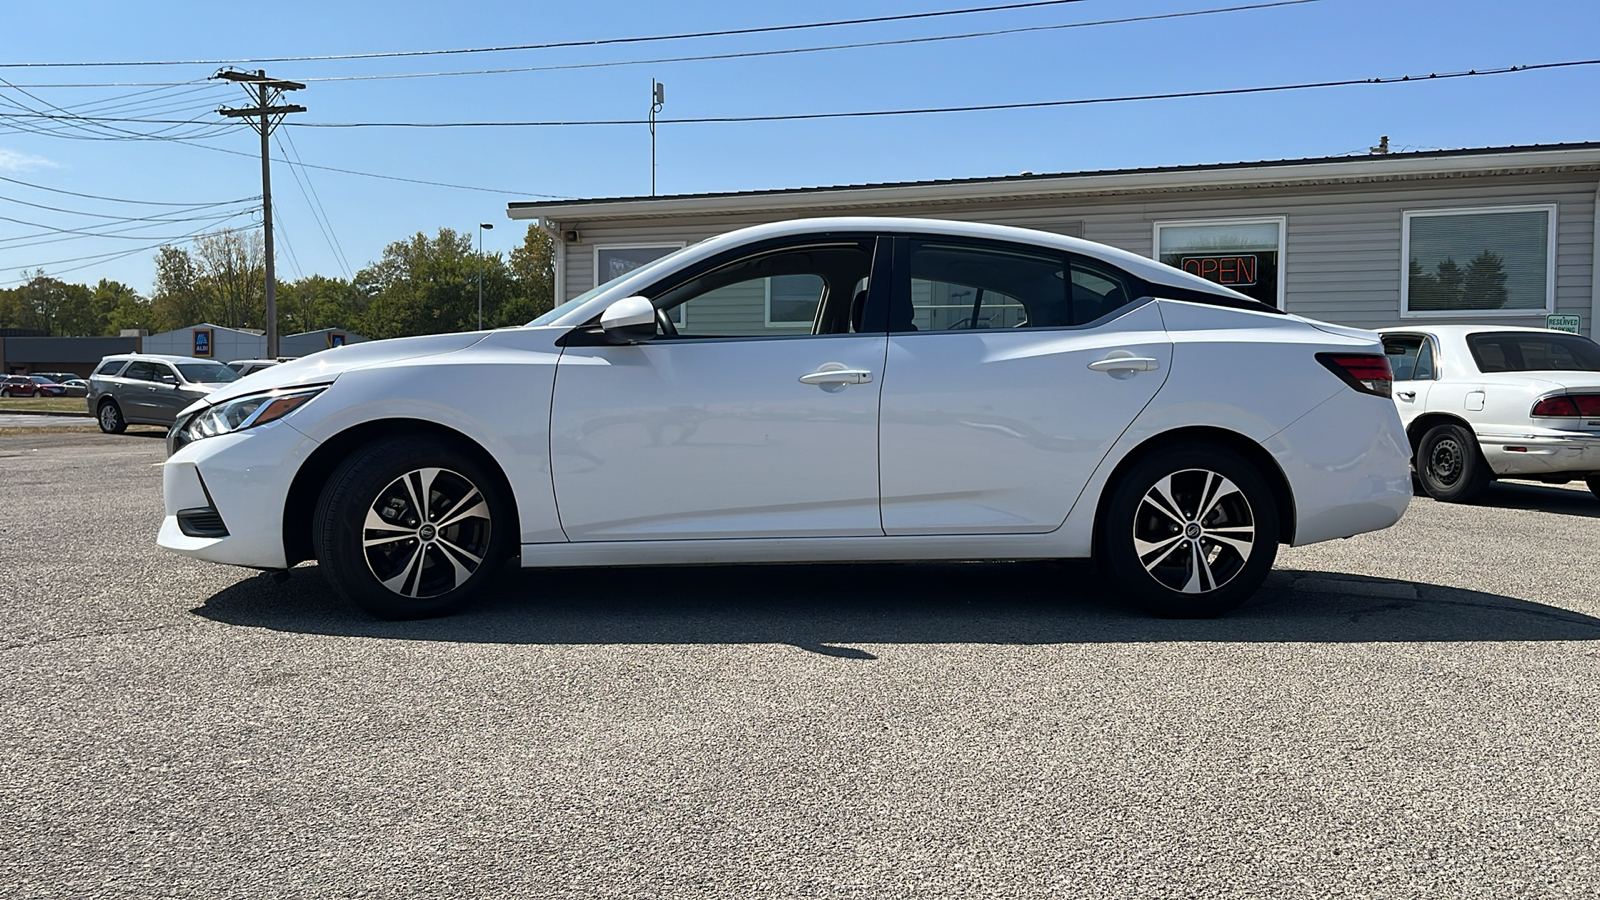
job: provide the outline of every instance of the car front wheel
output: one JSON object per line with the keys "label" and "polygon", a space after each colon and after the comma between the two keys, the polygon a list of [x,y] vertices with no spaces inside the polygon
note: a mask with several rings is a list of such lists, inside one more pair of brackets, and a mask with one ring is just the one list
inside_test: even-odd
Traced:
{"label": "car front wheel", "polygon": [[121,434],[126,430],[127,424],[123,417],[117,404],[113,401],[108,401],[101,404],[97,412],[97,423],[103,432],[109,434]]}
{"label": "car front wheel", "polygon": [[1100,545],[1112,576],[1139,604],[1154,615],[1172,618],[1214,617],[1233,610],[1254,594],[1268,575],[1276,555],[1279,529],[1276,503],[1265,481],[1250,463],[1223,447],[1198,446],[1161,449],[1137,463],[1116,485],[1104,516]]}
{"label": "car front wheel", "polygon": [[1487,488],[1492,478],[1471,430],[1455,424],[1440,424],[1427,431],[1419,444],[1414,461],[1416,476],[1428,496],[1441,502],[1466,503],[1478,498]]}
{"label": "car front wheel", "polygon": [[355,453],[333,473],[323,490],[312,522],[316,556],[327,581],[340,593],[375,616],[387,619],[414,619],[448,614],[479,595],[507,556],[507,542],[513,539],[509,501],[500,488],[498,477],[454,444],[431,437],[405,437],[379,441]]}

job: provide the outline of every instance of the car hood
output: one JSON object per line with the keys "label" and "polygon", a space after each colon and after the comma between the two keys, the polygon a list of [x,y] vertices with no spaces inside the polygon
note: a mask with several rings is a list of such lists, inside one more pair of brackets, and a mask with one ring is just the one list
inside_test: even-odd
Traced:
{"label": "car hood", "polygon": [[204,401],[214,403],[264,391],[331,382],[346,371],[458,351],[481,341],[489,332],[454,333],[362,342],[318,352],[312,355],[261,370],[222,386]]}

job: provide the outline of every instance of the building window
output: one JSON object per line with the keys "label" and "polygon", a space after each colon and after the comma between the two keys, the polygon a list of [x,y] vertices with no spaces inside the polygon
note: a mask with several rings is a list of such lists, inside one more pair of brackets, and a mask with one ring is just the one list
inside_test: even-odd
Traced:
{"label": "building window", "polygon": [[1282,308],[1286,217],[1257,218],[1155,223],[1156,258],[1161,262],[1238,291],[1275,308]]}
{"label": "building window", "polygon": [[[643,244],[597,245],[594,249],[594,286],[598,287],[623,276],[642,266],[684,247],[685,242],[671,243]],[[682,309],[670,311],[669,316],[676,325],[683,325]]]}
{"label": "building window", "polygon": [[1408,211],[1403,214],[1402,257],[1407,263],[1402,279],[1402,315],[1417,316],[1546,314],[1553,311],[1555,264],[1555,205],[1525,207]]}

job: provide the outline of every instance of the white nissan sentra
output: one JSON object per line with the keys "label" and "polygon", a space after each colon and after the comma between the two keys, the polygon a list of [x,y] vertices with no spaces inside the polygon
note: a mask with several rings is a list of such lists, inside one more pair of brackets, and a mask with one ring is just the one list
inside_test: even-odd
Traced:
{"label": "white nissan sentra", "polygon": [[478,595],[507,558],[527,567],[895,560],[1094,558],[1134,600],[1160,616],[1213,616],[1237,607],[1261,585],[1281,544],[1302,545],[1385,528],[1399,520],[1410,498],[1410,448],[1391,397],[1390,366],[1376,335],[1280,313],[1236,292],[1136,255],[1086,241],[1015,228],[924,220],[837,217],[753,227],[694,244],[573,299],[524,327],[363,343],[281,364],[227,386],[183,412],[170,434],[160,545],[202,559],[276,571],[313,557],[332,586],[379,617],[442,615]]}

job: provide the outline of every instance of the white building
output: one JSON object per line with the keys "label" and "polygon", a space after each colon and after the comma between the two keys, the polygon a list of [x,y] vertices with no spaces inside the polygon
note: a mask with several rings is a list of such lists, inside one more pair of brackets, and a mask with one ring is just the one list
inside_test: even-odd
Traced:
{"label": "white building", "polygon": [[[557,241],[556,278],[559,302],[679,247],[743,226],[779,220],[828,215],[883,215],[942,218],[1024,226],[1094,240],[1184,267],[1294,313],[1366,328],[1425,321],[1496,321],[1511,325],[1572,324],[1575,316],[1587,335],[1600,312],[1596,233],[1600,207],[1600,148],[1600,142],[1346,157],[673,196],[511,203],[511,219],[538,219]],[[769,295],[766,319],[775,320]]]}
{"label": "white building", "polygon": [[[142,337],[141,350],[146,353],[209,358],[222,362],[265,358],[266,340],[264,332],[256,329],[237,329],[202,323],[194,326]],[[366,341],[362,336],[337,329],[324,329],[279,338],[279,354],[288,357],[299,357],[344,344]]]}

